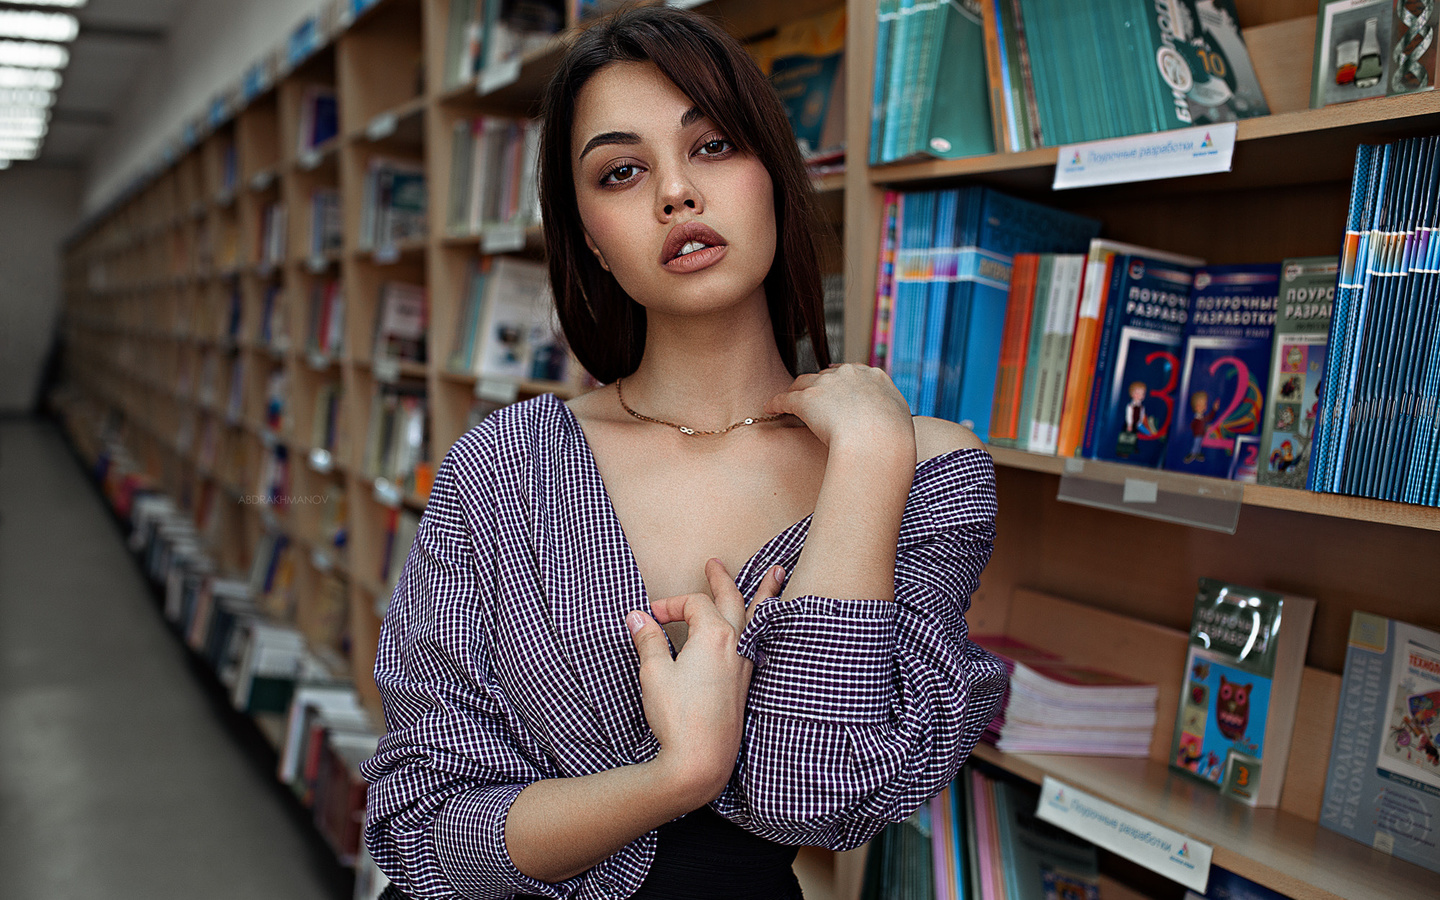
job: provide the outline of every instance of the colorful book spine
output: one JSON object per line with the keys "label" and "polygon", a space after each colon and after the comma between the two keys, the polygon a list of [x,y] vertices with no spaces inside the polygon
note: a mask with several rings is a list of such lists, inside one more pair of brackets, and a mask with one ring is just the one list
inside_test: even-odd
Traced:
{"label": "colorful book spine", "polygon": [[869,365],[890,370],[895,272],[897,232],[900,226],[899,211],[899,192],[891,190],[885,193],[882,221],[882,237],[877,270],[875,307],[872,328],[872,340]]}
{"label": "colorful book spine", "polygon": [[1020,253],[1012,260],[1012,277],[1006,312],[1005,327],[1002,334],[1000,363],[996,378],[996,389],[993,405],[990,443],[1014,448],[1018,437],[1018,426],[1023,388],[1023,377],[1029,345],[1037,275],[1041,258],[1039,254]]}

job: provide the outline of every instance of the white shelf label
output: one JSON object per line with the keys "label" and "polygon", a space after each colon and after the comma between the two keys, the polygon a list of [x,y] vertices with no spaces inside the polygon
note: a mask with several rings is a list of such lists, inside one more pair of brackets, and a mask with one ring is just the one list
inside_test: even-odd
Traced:
{"label": "white shelf label", "polygon": [[253,191],[262,191],[269,187],[274,179],[275,175],[273,171],[265,170],[254,174],[250,181],[250,186]]}
{"label": "white shelf label", "polygon": [[312,254],[307,261],[308,270],[313,274],[323,274],[328,267],[328,261],[323,254]]}
{"label": "white shelf label", "polygon": [[317,549],[313,552],[312,561],[315,568],[321,572],[328,572],[333,568],[333,564],[327,555]]}
{"label": "white shelf label", "polygon": [[1043,781],[1040,801],[1036,813],[1038,817],[1129,860],[1171,879],[1190,889],[1202,892],[1206,890],[1212,853],[1211,846],[1047,776]]}
{"label": "white shelf label", "polygon": [[395,245],[391,244],[376,249],[373,254],[373,261],[378,265],[390,265],[398,262],[400,255],[399,249]]}
{"label": "white shelf label", "polygon": [[1170,178],[1230,171],[1237,130],[1237,123],[1229,122],[1063,146],[1059,148],[1053,184],[1055,190]]}
{"label": "white shelf label", "polygon": [[318,473],[327,474],[333,470],[333,459],[332,455],[329,451],[322,448],[313,448],[310,452],[308,458],[310,467]]}
{"label": "white shelf label", "polygon": [[394,112],[384,112],[371,119],[366,128],[366,135],[369,140],[374,141],[382,140],[394,134],[398,126],[398,119]]}
{"label": "white shelf label", "polygon": [[484,68],[480,73],[477,82],[477,94],[485,95],[518,81],[521,68],[521,59],[516,58]]}
{"label": "white shelf label", "polygon": [[393,509],[398,509],[402,502],[402,495],[398,486],[384,477],[377,477],[374,481],[374,497],[377,503]]}
{"label": "white shelf label", "polygon": [[522,223],[502,223],[486,227],[482,234],[481,248],[483,253],[488,254],[506,253],[519,251],[524,249],[526,241],[525,228]]}
{"label": "white shelf label", "polygon": [[300,169],[307,171],[313,170],[319,166],[323,158],[322,154],[312,147],[303,152],[298,159],[298,164]]}
{"label": "white shelf label", "polygon": [[474,394],[479,399],[505,404],[513,402],[517,399],[519,386],[517,382],[504,379],[480,377],[475,381]]}
{"label": "white shelf label", "polygon": [[308,365],[313,369],[317,371],[323,371],[329,368],[330,362],[330,358],[318,351],[313,350],[308,352],[306,357]]}
{"label": "white shelf label", "polygon": [[1152,504],[1157,502],[1158,494],[1158,483],[1152,480],[1132,478],[1128,478],[1124,481],[1122,503],[1141,503]]}
{"label": "white shelf label", "polygon": [[400,376],[400,365],[398,360],[382,357],[375,360],[372,367],[372,371],[376,380],[384,383],[391,384],[397,382]]}

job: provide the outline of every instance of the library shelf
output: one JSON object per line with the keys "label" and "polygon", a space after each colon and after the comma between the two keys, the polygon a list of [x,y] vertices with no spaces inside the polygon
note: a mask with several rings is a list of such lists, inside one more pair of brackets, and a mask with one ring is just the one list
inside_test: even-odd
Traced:
{"label": "library shelf", "polygon": [[1004,753],[988,745],[978,745],[972,756],[1037,784],[1047,775],[1214,846],[1213,863],[1298,900],[1338,900],[1374,896],[1376,875],[1384,873],[1386,896],[1400,900],[1434,898],[1434,875],[1421,867],[1393,858],[1323,828],[1301,816],[1278,809],[1252,809],[1221,797],[1219,793],[1175,774],[1158,760]]}
{"label": "library shelf", "polygon": [[[1374,523],[1381,523],[1440,532],[1440,508],[1382,500],[1247,483],[1243,485],[1242,505],[1253,506]],[[1067,464],[1078,460],[991,445],[987,447],[997,466],[1061,476],[1065,473]],[[1136,478],[1151,478],[1200,484],[1212,482],[1228,486],[1236,484],[1225,480],[1087,460],[1083,460],[1085,467],[1098,466]]]}

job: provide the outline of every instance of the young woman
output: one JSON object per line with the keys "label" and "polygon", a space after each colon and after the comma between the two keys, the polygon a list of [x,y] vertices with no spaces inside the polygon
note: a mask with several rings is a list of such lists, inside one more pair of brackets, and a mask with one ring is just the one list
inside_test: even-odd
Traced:
{"label": "young woman", "polygon": [[[363,772],[372,782],[365,838],[378,864],[406,894],[418,897],[798,898],[792,867],[797,845],[856,846],[911,812],[952,778],[993,713],[1005,676],[996,662],[968,641],[963,615],[993,544],[994,465],[962,426],[913,416],[882,370],[827,363],[809,183],[779,100],[741,47],[705,19],[662,7],[625,12],[583,33],[560,66],[545,97],[540,188],[551,276],[562,326],[581,363],[607,386],[565,403],[548,394],[499,410],[447,452],[383,627],[375,671],[389,730]],[[812,335],[822,372],[795,377],[795,339]]]}

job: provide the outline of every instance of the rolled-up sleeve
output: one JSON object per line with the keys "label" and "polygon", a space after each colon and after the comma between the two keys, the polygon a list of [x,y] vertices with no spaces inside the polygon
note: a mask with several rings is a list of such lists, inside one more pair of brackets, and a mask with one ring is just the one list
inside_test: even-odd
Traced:
{"label": "rolled-up sleeve", "polygon": [[485,456],[473,431],[454,445],[442,463],[380,632],[374,675],[383,701],[387,730],[374,756],[361,767],[370,784],[364,838],[377,866],[413,898],[492,898],[524,893],[562,898],[572,894],[573,883],[547,884],[522,875],[510,859],[503,837],[510,805],[527,784],[553,775],[491,673],[480,632],[491,609],[487,599],[494,590],[497,559],[485,536],[495,527],[496,513]]}
{"label": "rolled-up sleeve", "polygon": [[953,779],[996,710],[1006,678],[998,661],[970,641],[964,616],[994,544],[996,503],[993,461],[983,450],[960,450],[923,462],[917,471],[898,543],[895,600],[844,600],[808,595],[785,601],[766,599],[742,634],[739,651],[755,662],[739,766],[716,809],[747,829],[775,841],[844,849],[866,842],[888,822],[901,821]]}

